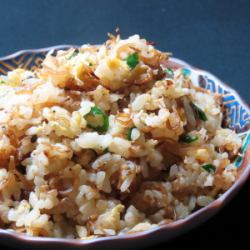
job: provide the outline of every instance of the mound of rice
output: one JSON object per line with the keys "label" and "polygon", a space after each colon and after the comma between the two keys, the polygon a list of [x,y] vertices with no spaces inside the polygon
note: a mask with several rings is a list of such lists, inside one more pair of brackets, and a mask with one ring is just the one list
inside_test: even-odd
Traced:
{"label": "mound of rice", "polygon": [[105,236],[135,233],[149,229],[161,223],[169,223],[186,217],[194,210],[206,206],[228,189],[236,180],[237,170],[232,163],[241,146],[241,140],[235,132],[221,126],[223,109],[220,102],[220,97],[194,86],[185,70],[164,67],[169,54],[160,52],[144,39],[136,35],[123,40],[118,36],[111,36],[107,42],[100,46],[84,45],[78,49],[73,48],[66,51],[59,51],[56,55],[48,54],[39,69],[32,71],[17,69],[0,78],[0,227],[35,236],[74,238],[86,239]]}

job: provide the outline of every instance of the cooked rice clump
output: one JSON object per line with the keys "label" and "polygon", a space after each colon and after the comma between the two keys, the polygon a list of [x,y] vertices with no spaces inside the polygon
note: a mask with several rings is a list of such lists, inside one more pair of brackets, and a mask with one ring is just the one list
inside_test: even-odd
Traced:
{"label": "cooked rice clump", "polygon": [[106,43],[100,46],[84,45],[78,50],[74,49],[47,55],[40,68],[33,71],[17,69],[0,78],[0,227],[36,236],[76,238],[87,239],[97,237],[135,233],[155,227],[160,223],[169,223],[186,217],[194,210],[206,206],[229,188],[236,181],[237,169],[231,164],[241,146],[241,140],[234,131],[222,127],[222,109],[219,96],[194,86],[185,70],[165,67],[169,54],[158,51],[144,39],[135,35],[123,40],[118,36],[110,38]]}

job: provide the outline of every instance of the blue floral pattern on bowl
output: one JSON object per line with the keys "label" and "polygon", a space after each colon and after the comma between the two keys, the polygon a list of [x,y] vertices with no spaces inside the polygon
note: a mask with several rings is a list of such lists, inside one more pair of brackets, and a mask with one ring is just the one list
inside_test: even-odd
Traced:
{"label": "blue floral pattern on bowl", "polygon": [[220,94],[222,98],[222,104],[224,108],[225,112],[225,118],[224,125],[229,128],[235,130],[239,134],[243,141],[243,143],[241,151],[237,158],[236,158],[234,163],[236,167],[240,167],[241,163],[242,163],[243,157],[242,157],[247,149],[250,143],[250,132],[249,134],[250,126],[250,112],[249,108],[239,96],[237,92],[228,86],[219,79],[210,73],[206,71],[194,68],[183,61],[183,65],[185,65],[185,74],[189,74],[189,76],[192,80],[193,84],[197,86],[208,90],[214,93]]}

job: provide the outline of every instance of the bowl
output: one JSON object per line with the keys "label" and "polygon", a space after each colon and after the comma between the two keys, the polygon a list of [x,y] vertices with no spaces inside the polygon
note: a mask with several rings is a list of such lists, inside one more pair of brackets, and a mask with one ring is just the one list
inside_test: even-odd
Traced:
{"label": "bowl", "polygon": [[[240,154],[236,159],[234,163],[238,170],[238,174],[237,179],[233,186],[217,199],[207,206],[200,209],[194,212],[184,219],[181,219],[170,224],[161,223],[159,226],[147,231],[129,235],[115,236],[85,240],[66,239],[54,238],[32,237],[9,230],[0,229],[0,233],[1,243],[11,246],[20,246],[41,249],[53,249],[59,247],[62,249],[99,249],[117,247],[124,249],[144,247],[166,241],[171,239],[190,230],[196,226],[207,220],[218,212],[239,190],[247,180],[250,174],[250,110],[248,106],[241,98],[238,93],[211,73],[197,68],[177,58],[171,58],[165,63],[167,67],[178,68],[183,68],[187,74],[189,74],[192,80],[195,85],[209,90],[214,93],[218,93],[222,95],[222,101],[226,111],[226,118],[227,126],[237,132],[243,141],[243,145]],[[5,74],[9,71],[18,67],[28,69],[33,69],[39,66],[42,61],[45,57],[47,53],[53,53],[60,50],[78,46],[70,45],[60,45],[41,49],[23,50],[8,56],[0,58],[0,74]]]}

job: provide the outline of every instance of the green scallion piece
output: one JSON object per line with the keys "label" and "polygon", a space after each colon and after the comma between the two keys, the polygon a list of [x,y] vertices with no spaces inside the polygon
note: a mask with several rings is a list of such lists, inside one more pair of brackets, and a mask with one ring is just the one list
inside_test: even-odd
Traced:
{"label": "green scallion piece", "polygon": [[109,148],[105,148],[103,152],[104,153],[108,153],[109,152]]}
{"label": "green scallion piece", "polygon": [[207,121],[208,120],[206,115],[204,111],[196,105],[193,103],[191,103],[191,105],[195,113],[199,119],[203,121]]}
{"label": "green scallion piece", "polygon": [[69,60],[76,56],[76,55],[80,52],[76,50],[68,57],[68,61]]}
{"label": "green scallion piece", "polygon": [[203,165],[202,168],[208,172],[210,173],[215,172],[216,168],[213,164],[205,164],[207,165]]}
{"label": "green scallion piece", "polygon": [[169,77],[173,78],[174,74],[174,71],[170,68],[165,68],[164,71],[167,75]]}
{"label": "green scallion piece", "polygon": [[128,66],[129,66],[131,70],[135,68],[138,64],[139,62],[139,58],[138,53],[134,53],[130,55],[126,58],[126,62]]}
{"label": "green scallion piece", "polygon": [[98,132],[103,133],[107,131],[109,127],[109,119],[108,115],[105,114],[99,107],[95,106],[93,107],[92,107],[89,113],[84,116],[85,120],[86,119],[88,127],[89,127],[97,131]]}
{"label": "green scallion piece", "polygon": [[179,139],[180,142],[191,143],[197,140],[198,140],[199,137],[196,135],[195,135],[184,134],[180,136]]}
{"label": "green scallion piece", "polygon": [[133,127],[129,129],[127,134],[127,138],[130,142],[132,140],[131,135],[132,137],[132,130],[137,127]]}

